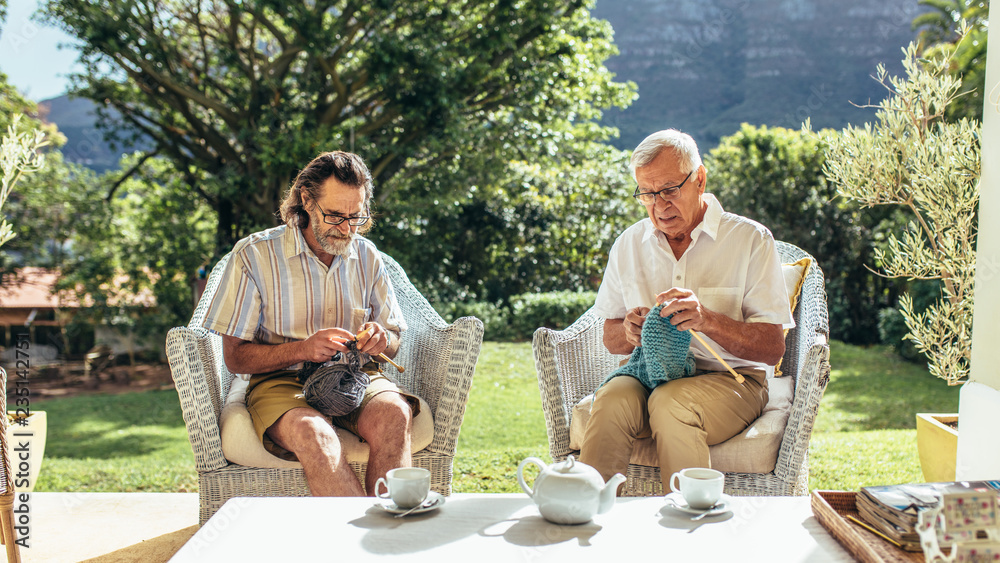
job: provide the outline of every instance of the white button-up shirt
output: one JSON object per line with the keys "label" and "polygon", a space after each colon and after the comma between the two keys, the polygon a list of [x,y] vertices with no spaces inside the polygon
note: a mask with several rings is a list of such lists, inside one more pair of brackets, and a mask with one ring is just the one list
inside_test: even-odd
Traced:
{"label": "white button-up shirt", "polygon": [[[709,206],[702,221],[691,234],[692,242],[680,258],[676,258],[664,234],[656,229],[648,217],[625,230],[614,243],[596,301],[596,312],[606,319],[622,319],[634,307],[654,307],[658,295],[674,287],[692,290],[705,308],[741,322],[779,324],[786,328],[794,326],[773,236],[767,228],[752,220],[725,211],[712,194],[702,194]],[[692,351],[700,370],[726,370],[696,339],[691,339]],[[771,366],[734,357],[707,336],[701,335],[733,368],[746,367],[773,371]]]}

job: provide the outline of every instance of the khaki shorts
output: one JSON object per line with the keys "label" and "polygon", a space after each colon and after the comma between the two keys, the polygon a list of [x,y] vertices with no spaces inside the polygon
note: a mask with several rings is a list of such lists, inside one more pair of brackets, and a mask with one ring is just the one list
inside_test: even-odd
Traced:
{"label": "khaki shorts", "polygon": [[[253,375],[250,380],[246,393],[245,403],[250,414],[257,437],[261,440],[266,450],[281,459],[296,460],[295,455],[276,444],[265,431],[274,424],[287,412],[296,408],[311,408],[302,395],[303,385],[297,381],[297,371],[281,370],[275,372]],[[417,415],[420,409],[419,400],[416,396],[401,390],[394,382],[375,369],[368,368],[371,364],[366,364],[363,369],[371,378],[360,406],[349,414],[330,419],[331,424],[345,429],[359,437],[357,424],[361,414],[372,398],[384,392],[395,392],[405,398],[411,407],[413,418]]]}

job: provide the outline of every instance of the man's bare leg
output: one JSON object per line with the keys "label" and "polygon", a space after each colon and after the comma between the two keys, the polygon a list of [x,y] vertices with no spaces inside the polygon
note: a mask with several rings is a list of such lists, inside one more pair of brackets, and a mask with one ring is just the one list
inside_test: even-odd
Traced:
{"label": "man's bare leg", "polygon": [[276,444],[294,453],[302,464],[311,493],[315,496],[364,496],[359,479],[347,461],[346,455],[334,430],[327,419],[313,409],[299,407],[286,412],[266,432]]}
{"label": "man's bare leg", "polygon": [[366,490],[370,496],[374,494],[374,486],[379,477],[384,477],[388,470],[398,467],[408,467],[412,465],[411,450],[412,422],[412,409],[404,398],[395,392],[383,392],[373,397],[365,407],[358,420],[358,432],[369,444],[370,450],[365,479]]}

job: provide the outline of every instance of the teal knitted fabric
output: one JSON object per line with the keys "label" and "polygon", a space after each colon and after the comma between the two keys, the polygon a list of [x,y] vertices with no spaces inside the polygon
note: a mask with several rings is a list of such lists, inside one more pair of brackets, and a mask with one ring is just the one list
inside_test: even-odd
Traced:
{"label": "teal knitted fabric", "polygon": [[694,356],[689,352],[691,337],[690,331],[680,331],[669,322],[672,315],[665,317],[658,315],[663,305],[656,305],[647,315],[641,333],[641,346],[634,349],[628,362],[610,374],[602,384],[617,376],[628,375],[637,378],[646,388],[651,390],[661,384],[674,379],[695,375],[696,370]]}

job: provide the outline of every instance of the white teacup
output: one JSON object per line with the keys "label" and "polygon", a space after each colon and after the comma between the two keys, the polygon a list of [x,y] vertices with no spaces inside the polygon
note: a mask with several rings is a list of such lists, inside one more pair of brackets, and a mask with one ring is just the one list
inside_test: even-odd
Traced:
{"label": "white teacup", "polygon": [[[413,508],[423,502],[429,493],[430,483],[430,473],[427,469],[415,467],[405,467],[390,470],[386,473],[386,477],[377,479],[374,490],[376,496],[381,499],[391,499],[398,508]],[[381,485],[387,490],[380,495],[379,491]]]}
{"label": "white teacup", "polygon": [[716,470],[705,468],[686,468],[672,475],[670,481],[670,490],[681,494],[690,508],[698,510],[707,510],[718,503],[722,495],[724,483],[724,474]]}

